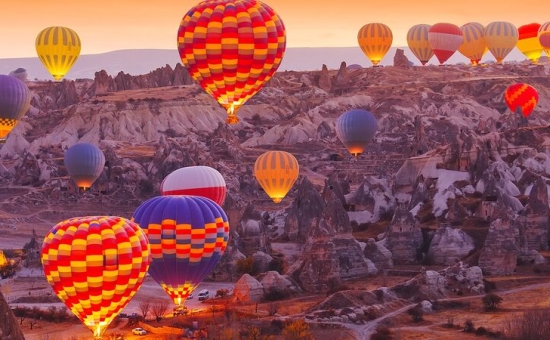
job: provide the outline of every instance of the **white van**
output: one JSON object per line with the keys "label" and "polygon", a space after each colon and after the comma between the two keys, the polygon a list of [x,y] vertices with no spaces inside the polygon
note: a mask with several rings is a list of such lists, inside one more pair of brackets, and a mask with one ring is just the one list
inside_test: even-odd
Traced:
{"label": "white van", "polygon": [[206,289],[204,289],[200,291],[198,295],[198,300],[201,301],[205,300],[209,298],[209,291]]}

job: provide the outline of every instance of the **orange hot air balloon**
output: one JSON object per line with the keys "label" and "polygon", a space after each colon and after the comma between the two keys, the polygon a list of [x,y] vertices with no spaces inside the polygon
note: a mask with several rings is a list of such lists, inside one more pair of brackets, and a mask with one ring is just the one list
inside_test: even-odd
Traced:
{"label": "orange hot air balloon", "polygon": [[450,23],[437,23],[430,27],[428,37],[431,46],[435,54],[441,65],[445,63],[458,49],[463,40],[463,34],[459,27]]}
{"label": "orange hot air balloon", "polygon": [[495,58],[498,64],[501,64],[504,59],[513,49],[516,45],[519,36],[517,28],[509,22],[498,21],[496,22],[492,22],[487,25],[484,30],[485,40],[488,48]]}
{"label": "orange hot air balloon", "polygon": [[431,25],[423,24],[419,24],[410,28],[407,34],[407,43],[409,48],[414,55],[418,58],[422,65],[424,65],[433,57],[434,53],[428,39],[428,35]]}
{"label": "orange hot air balloon", "polygon": [[92,331],[95,339],[100,339],[104,331],[140,288],[149,266],[151,259],[149,242],[143,230],[135,223],[122,217],[112,216],[89,216],[87,217],[75,217],[59,223],[52,228],[44,239],[41,256],[44,272],[55,293],[80,320]]}
{"label": "orange hot air balloon", "polygon": [[539,29],[538,34],[539,41],[547,56],[548,57],[550,58],[550,21],[541,25]]}
{"label": "orange hot air balloon", "polygon": [[177,37],[178,49],[182,62],[188,70],[193,79],[225,109],[228,115],[227,122],[231,124],[238,122],[237,113],[238,109],[261,89],[277,70],[282,60],[286,46],[286,37],[285,28],[282,20],[271,7],[257,0],[213,0],[201,2],[189,10],[181,21]]}
{"label": "orange hot air balloon", "polygon": [[520,109],[525,117],[528,117],[534,109],[538,102],[538,93],[536,89],[530,85],[522,83],[517,83],[508,87],[505,93],[505,100],[509,108],[513,112],[515,112]]}
{"label": "orange hot air balloon", "polygon": [[257,180],[264,190],[273,201],[273,202],[278,203],[283,199],[291,188],[298,177],[299,173],[299,165],[297,159],[290,153],[283,151],[269,151],[260,155],[257,159],[254,166],[254,174]]}
{"label": "orange hot air balloon", "polygon": [[535,64],[537,63],[542,53],[543,48],[539,39],[538,34],[541,24],[535,23],[530,24],[521,26],[518,29],[518,40],[516,45],[519,51],[521,52],[530,60]]}
{"label": "orange hot air balloon", "polygon": [[391,46],[393,39],[392,31],[387,25],[380,23],[370,23],[363,26],[359,31],[357,36],[359,45],[362,51],[373,64],[375,66],[377,66],[387,53]]}
{"label": "orange hot air balloon", "polygon": [[471,61],[471,64],[474,66],[478,65],[484,54],[487,50],[484,34],[484,27],[482,24],[475,22],[471,22],[459,27],[463,34],[463,40],[462,44],[458,47],[458,51]]}

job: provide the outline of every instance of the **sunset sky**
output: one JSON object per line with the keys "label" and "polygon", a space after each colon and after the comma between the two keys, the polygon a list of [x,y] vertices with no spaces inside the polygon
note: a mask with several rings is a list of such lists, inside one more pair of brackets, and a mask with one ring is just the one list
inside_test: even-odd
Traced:
{"label": "sunset sky", "polygon": [[[82,54],[92,54],[124,49],[176,49],[176,34],[181,19],[190,8],[199,2],[195,0],[67,0],[3,0],[0,12],[0,58],[31,57],[36,56],[34,44],[36,36],[43,28],[50,26],[67,26],[76,31],[82,40]],[[485,25],[493,21],[509,21],[518,27],[525,24],[535,22],[542,23],[550,21],[550,0],[449,0],[385,0],[265,0],[280,15],[287,29],[287,47],[333,47],[357,46],[357,32],[365,24],[373,22],[385,23],[392,29],[394,38],[393,46],[406,46],[406,33],[411,26],[421,23],[432,24],[439,22],[450,22],[459,26],[467,22],[476,21]]]}

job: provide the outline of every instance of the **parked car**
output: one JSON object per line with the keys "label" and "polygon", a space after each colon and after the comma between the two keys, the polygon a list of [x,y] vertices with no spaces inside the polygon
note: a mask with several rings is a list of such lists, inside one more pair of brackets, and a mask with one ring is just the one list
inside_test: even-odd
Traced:
{"label": "parked car", "polygon": [[136,335],[145,335],[147,334],[147,330],[146,332],[143,328],[134,328],[132,331],[133,334]]}
{"label": "parked car", "polygon": [[205,300],[209,298],[209,294],[210,294],[208,290],[206,289],[204,289],[200,291],[198,295],[198,300],[201,301]]}

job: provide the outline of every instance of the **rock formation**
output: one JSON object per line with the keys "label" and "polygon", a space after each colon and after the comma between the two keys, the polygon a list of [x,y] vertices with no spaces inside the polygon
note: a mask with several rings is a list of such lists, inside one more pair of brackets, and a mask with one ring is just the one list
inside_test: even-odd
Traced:
{"label": "rock formation", "polygon": [[248,274],[244,274],[236,283],[234,288],[233,295],[236,301],[245,303],[250,302],[259,302],[263,300],[264,294],[264,290],[262,284],[257,280],[253,277]]}
{"label": "rock formation", "polygon": [[332,88],[332,84],[329,71],[326,65],[324,64],[323,63],[322,68],[322,69],[319,76],[318,85],[321,89],[327,92],[330,92]]}
{"label": "rock formation", "polygon": [[14,316],[2,293],[0,293],[0,339],[5,340],[26,340],[19,326],[19,323]]}
{"label": "rock formation", "polygon": [[366,258],[373,262],[378,270],[389,269],[393,268],[393,261],[391,252],[380,242],[376,242],[373,238],[368,239],[363,252]]}
{"label": "rock formation", "polygon": [[296,198],[293,202],[291,207],[285,219],[284,229],[286,235],[290,241],[302,243],[306,243],[306,237],[311,229],[318,223],[318,219],[325,207],[325,204],[321,196],[314,187],[312,183],[305,177],[298,186],[298,193]]}
{"label": "rock formation", "polygon": [[407,205],[402,203],[397,208],[390,224],[387,229],[384,243],[386,247],[392,254],[394,264],[412,264],[417,262],[419,258],[419,252],[423,243],[423,237],[418,223],[408,209]]}
{"label": "rock formation", "polygon": [[475,240],[459,228],[456,228],[447,223],[442,223],[436,231],[431,241],[427,255],[427,258],[430,263],[440,265],[454,265],[458,259],[459,260],[468,255],[475,247]]}
{"label": "rock formation", "polygon": [[394,60],[393,62],[395,67],[408,68],[412,67],[411,66],[410,62],[404,53],[404,50],[397,48],[394,56]]}

